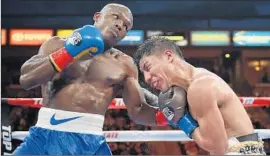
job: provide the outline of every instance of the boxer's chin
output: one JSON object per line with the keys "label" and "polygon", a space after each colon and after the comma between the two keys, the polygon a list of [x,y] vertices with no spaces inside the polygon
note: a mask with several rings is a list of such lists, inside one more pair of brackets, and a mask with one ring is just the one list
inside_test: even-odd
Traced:
{"label": "boxer's chin", "polygon": [[112,46],[116,45],[118,41],[117,42],[117,38],[113,37],[115,36],[113,35],[109,32],[105,32],[104,34],[103,32],[103,39],[105,43],[106,44]]}
{"label": "boxer's chin", "polygon": [[166,82],[163,81],[165,80],[160,80],[159,82],[159,86],[155,89],[157,89],[163,92],[164,91],[168,90],[169,87]]}
{"label": "boxer's chin", "polygon": [[159,90],[162,92],[164,92],[168,90],[168,89],[169,88],[165,87]]}
{"label": "boxer's chin", "polygon": [[162,88],[162,89],[166,91],[167,90],[172,87],[172,86],[167,83],[168,82],[164,82]]}

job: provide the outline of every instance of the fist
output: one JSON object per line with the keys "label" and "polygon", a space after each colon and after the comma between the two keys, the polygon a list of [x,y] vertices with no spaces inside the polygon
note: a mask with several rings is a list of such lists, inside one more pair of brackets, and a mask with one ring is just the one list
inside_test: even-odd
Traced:
{"label": "fist", "polygon": [[102,53],[104,49],[104,43],[103,41],[101,32],[95,27],[91,25],[86,25],[81,28],[74,30],[74,31],[67,39],[65,43],[65,47],[66,49],[72,57],[79,57],[89,52],[93,55],[96,55]]}
{"label": "fist", "polygon": [[160,93],[158,99],[158,104],[160,109],[163,113],[166,118],[170,124],[175,125],[179,120],[179,119],[183,117],[187,109],[188,104],[187,103],[187,95],[186,91],[182,88],[177,86],[174,86],[170,88],[166,91]]}

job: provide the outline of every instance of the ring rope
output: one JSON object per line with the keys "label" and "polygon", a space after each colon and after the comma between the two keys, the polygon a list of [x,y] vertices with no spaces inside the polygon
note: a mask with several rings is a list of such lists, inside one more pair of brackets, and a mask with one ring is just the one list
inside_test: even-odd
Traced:
{"label": "ring rope", "polygon": [[[131,130],[127,131],[103,131],[107,142],[141,142],[162,141],[191,141],[194,139],[190,139],[183,131],[179,130],[160,130],[142,131]],[[16,131],[12,132],[12,139],[22,140],[30,133],[27,131]],[[270,138],[270,130],[266,129],[256,129],[255,132],[257,132],[262,139],[265,139]]]}
{"label": "ring rope", "polygon": [[[153,131],[104,131],[104,137],[105,135],[107,141],[110,142],[134,142],[155,141],[189,141],[193,140],[186,136],[186,135],[183,131],[179,130],[175,130],[159,131],[151,130]],[[1,103],[5,103],[11,105],[22,106],[26,106],[36,108],[40,108],[42,105],[42,98],[1,98]],[[242,102],[245,107],[255,107],[270,106],[270,97],[240,97],[240,101]],[[122,98],[117,98],[113,99],[109,107],[109,109],[126,109]],[[29,132],[27,131],[16,131],[12,132],[12,138],[15,139],[22,140],[27,136]],[[258,133],[262,139],[270,138],[270,130],[264,129],[256,129],[255,132],[259,132]]]}
{"label": "ring rope", "polygon": [[[10,105],[22,106],[26,106],[34,108],[40,108],[42,105],[42,98],[1,98],[1,103],[6,103]],[[270,97],[240,97],[240,100],[245,107],[257,107],[270,106]],[[113,99],[109,106],[109,109],[126,109],[124,102],[122,98],[116,98],[114,99]]]}

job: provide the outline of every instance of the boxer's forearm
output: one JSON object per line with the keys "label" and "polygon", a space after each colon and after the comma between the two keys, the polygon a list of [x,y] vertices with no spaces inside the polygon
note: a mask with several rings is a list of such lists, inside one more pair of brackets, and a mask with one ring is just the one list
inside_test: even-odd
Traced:
{"label": "boxer's forearm", "polygon": [[200,127],[197,127],[192,134],[192,137],[197,144],[202,148],[206,150],[212,154],[215,155],[224,155],[227,149],[227,140],[226,140],[219,138],[215,138],[209,137],[210,134],[211,136],[211,132],[208,132],[208,136],[207,136],[203,135],[200,130]]}
{"label": "boxer's forearm", "polygon": [[58,50],[64,46],[64,40],[58,37],[52,37],[52,38],[42,44],[37,55],[34,56],[27,61],[22,65],[21,70],[20,82],[23,88],[26,89],[30,89],[46,83],[51,80],[52,80],[56,73],[56,72],[50,61],[48,56],[52,53],[56,52]]}
{"label": "boxer's forearm", "polygon": [[156,117],[156,112],[157,110],[155,108],[151,107],[146,104],[142,104],[142,106],[136,110],[138,111],[134,113],[132,120],[137,124],[139,124],[149,126],[157,126],[156,118],[155,115]]}
{"label": "boxer's forearm", "polygon": [[24,63],[21,69],[20,83],[24,89],[31,89],[38,86],[46,83],[51,80],[55,76],[56,72],[50,62],[48,57],[44,58],[38,58],[38,56],[35,56],[31,58],[31,59]]}
{"label": "boxer's forearm", "polygon": [[145,125],[152,126],[156,125],[156,121],[155,117],[156,109],[146,104],[146,101],[144,97],[144,93],[142,92],[141,88],[138,83],[136,79],[131,77],[132,78],[127,78],[127,79],[124,84],[124,88],[123,90],[122,97],[127,108],[129,116],[135,123]]}

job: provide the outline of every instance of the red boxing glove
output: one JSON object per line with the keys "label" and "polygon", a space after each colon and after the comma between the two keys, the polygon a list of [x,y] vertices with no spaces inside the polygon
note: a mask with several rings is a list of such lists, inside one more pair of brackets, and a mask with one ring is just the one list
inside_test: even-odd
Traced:
{"label": "red boxing glove", "polygon": [[166,118],[161,110],[157,110],[156,113],[156,123],[160,126],[164,126],[168,125],[167,119]]}

